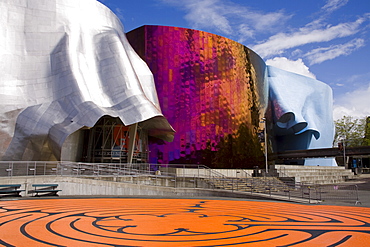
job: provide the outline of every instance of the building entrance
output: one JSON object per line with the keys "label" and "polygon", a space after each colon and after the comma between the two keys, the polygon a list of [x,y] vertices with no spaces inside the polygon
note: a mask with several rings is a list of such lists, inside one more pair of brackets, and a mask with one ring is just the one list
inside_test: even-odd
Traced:
{"label": "building entrance", "polygon": [[[93,128],[84,131],[84,144],[83,157],[85,157],[85,162],[100,163],[147,163],[148,159],[148,137],[147,132],[136,125],[134,129],[133,126],[125,126],[119,118],[114,118],[107,116],[103,116],[96,124]],[[131,139],[133,135],[134,140]]]}

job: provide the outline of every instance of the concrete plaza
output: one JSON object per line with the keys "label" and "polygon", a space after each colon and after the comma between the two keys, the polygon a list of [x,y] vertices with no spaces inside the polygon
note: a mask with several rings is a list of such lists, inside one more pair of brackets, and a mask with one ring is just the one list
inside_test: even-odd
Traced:
{"label": "concrete plaza", "polygon": [[49,198],[5,200],[0,201],[0,245],[5,246],[369,246],[370,240],[370,208],[365,207],[322,205],[308,205],[280,202],[234,199],[205,198],[201,199],[149,198],[140,197],[132,198]]}
{"label": "concrete plaza", "polygon": [[1,198],[0,203],[0,246],[265,246],[370,246],[370,175],[362,175],[344,184],[357,185],[361,204],[354,205],[354,201],[326,200],[318,204],[304,204],[240,198],[210,197],[128,196],[78,196]]}

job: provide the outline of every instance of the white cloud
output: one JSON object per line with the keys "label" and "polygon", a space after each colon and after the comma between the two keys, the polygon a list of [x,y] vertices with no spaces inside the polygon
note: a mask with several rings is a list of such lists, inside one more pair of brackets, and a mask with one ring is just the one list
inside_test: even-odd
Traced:
{"label": "white cloud", "polygon": [[265,64],[269,65],[288,71],[306,76],[312,78],[316,79],[316,77],[313,73],[309,71],[309,69],[304,63],[301,58],[296,60],[297,61],[287,59],[286,57],[275,57],[275,58],[267,60]]}
{"label": "white cloud", "polygon": [[370,79],[370,70],[369,72],[362,74],[356,74],[352,75],[345,79],[347,83],[352,83],[350,84],[356,85],[356,83],[360,83],[362,85],[367,85]]}
{"label": "white cloud", "polygon": [[239,37],[237,41],[240,43],[242,43],[250,37],[253,37],[255,35],[255,31],[249,26],[246,24],[242,24],[238,26]]}
{"label": "white cloud", "polygon": [[324,28],[316,28],[317,25],[309,25],[303,28],[301,28],[297,31],[292,33],[279,33],[270,37],[266,42],[258,44],[251,48],[263,57],[268,57],[273,55],[282,54],[285,50],[307,44],[314,43],[330,41],[337,38],[346,37],[357,33],[361,24],[366,20],[366,17],[363,18],[360,18],[353,22],[343,23],[333,26],[328,26]]}
{"label": "white cloud", "polygon": [[117,9],[116,7],[114,13],[116,14],[119,19],[124,20],[123,10],[122,9],[117,7]]}
{"label": "white cloud", "polygon": [[291,16],[286,16],[283,11],[279,11],[268,13],[264,13],[250,10],[249,8],[229,1],[221,0],[189,0],[185,1],[169,0],[162,0],[164,3],[173,5],[183,9],[187,12],[185,18],[190,24],[192,28],[199,29],[208,29],[217,31],[235,38],[240,42],[242,42],[249,38],[254,37],[256,32],[266,33],[267,32],[275,32],[277,26],[283,26],[284,24]]}
{"label": "white cloud", "polygon": [[[242,43],[249,39],[249,38],[254,37],[256,33],[269,33],[276,32],[276,30],[280,30],[279,27],[282,27],[287,20],[291,18],[291,16],[285,14],[281,11],[274,12],[270,13],[262,13],[250,11],[245,8],[241,10],[238,6],[239,11],[240,11],[238,15],[234,15],[233,18],[234,22],[243,22],[239,27],[239,32],[238,42]],[[239,21],[236,21],[235,18],[239,19]],[[246,33],[249,35],[242,35]],[[245,29],[240,27],[242,27],[245,26]]]}
{"label": "white cloud", "polygon": [[310,65],[317,64],[321,63],[327,60],[331,60],[339,56],[352,54],[352,52],[365,45],[365,43],[363,39],[355,39],[343,44],[337,45],[333,45],[328,47],[318,48],[313,50],[309,52],[304,55],[308,60]]}
{"label": "white cloud", "polygon": [[326,4],[322,7],[322,10],[329,12],[332,12],[347,4],[349,0],[328,0]]}
{"label": "white cloud", "polygon": [[292,56],[297,57],[301,57],[303,55],[303,51],[300,49],[296,49],[292,51],[291,54]]}
{"label": "white cloud", "polygon": [[356,118],[362,118],[366,116],[370,116],[369,98],[370,94],[370,82],[367,87],[361,88],[347,93],[342,96],[336,98],[334,102],[334,107],[333,116],[335,120],[340,118],[344,116],[352,116]]}
{"label": "white cloud", "polygon": [[292,16],[287,16],[281,11],[263,14],[255,12],[251,12],[249,11],[248,13],[244,13],[242,17],[247,20],[251,21],[254,25],[255,29],[259,31],[268,30],[273,30],[276,25],[280,23],[284,22]]}
{"label": "white cloud", "polygon": [[207,0],[197,1],[192,0],[188,1],[181,2],[188,11],[189,12],[185,15],[185,19],[190,23],[192,23],[193,27],[197,29],[206,28],[211,28],[222,32],[226,34],[232,34],[232,29],[228,20],[225,15],[225,10],[222,5],[223,4],[218,3],[218,0]]}

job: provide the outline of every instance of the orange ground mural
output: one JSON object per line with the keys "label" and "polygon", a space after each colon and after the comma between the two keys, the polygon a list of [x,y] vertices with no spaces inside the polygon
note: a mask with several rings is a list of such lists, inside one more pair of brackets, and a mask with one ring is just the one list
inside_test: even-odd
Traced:
{"label": "orange ground mural", "polygon": [[357,246],[370,246],[370,209],[361,207],[319,206],[301,205],[286,203],[231,200],[167,199],[109,198],[96,198],[94,199],[48,199],[0,201],[0,246],[7,246],[158,246],[280,246],[310,247],[315,246]]}

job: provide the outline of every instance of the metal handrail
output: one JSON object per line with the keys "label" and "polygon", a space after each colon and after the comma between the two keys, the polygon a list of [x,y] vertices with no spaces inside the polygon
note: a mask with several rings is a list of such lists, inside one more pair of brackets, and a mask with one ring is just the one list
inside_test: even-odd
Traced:
{"label": "metal handrail", "polygon": [[[194,187],[195,184],[203,184],[195,181],[201,179],[210,179],[201,187],[208,187],[212,186],[214,180],[221,179],[226,176],[216,171],[215,171],[204,165],[185,164],[168,164],[164,165],[145,163],[90,163],[78,162],[56,161],[0,161],[0,177],[27,176],[67,176],[103,178],[112,177],[121,178],[120,181],[124,182],[128,181],[127,177],[138,179],[141,177],[152,177],[154,180],[159,179],[169,179],[174,183],[170,186]],[[192,175],[192,185],[189,185],[189,182],[186,176],[179,176],[177,172],[165,168],[174,168],[197,169],[196,173]],[[156,172],[160,170],[160,174]],[[182,183],[181,183],[180,178],[182,179]],[[126,177],[126,180],[122,179]]]}
{"label": "metal handrail", "polygon": [[[262,193],[271,196],[275,195],[284,196],[289,200],[293,198],[301,198],[306,199],[310,202],[319,202],[325,199],[329,196],[347,200],[350,199],[356,200],[356,204],[360,203],[357,186],[351,190],[354,192],[349,195],[341,194],[336,185],[322,186],[313,184],[294,182],[282,182],[273,177],[256,177],[246,176],[242,178],[234,177],[228,177],[223,174],[204,165],[184,164],[170,164],[164,165],[144,163],[133,164],[113,163],[94,163],[51,161],[0,161],[0,177],[31,176],[72,176],[84,178],[105,179],[114,178],[114,181],[132,183],[138,183],[150,185],[172,187],[201,188],[228,190],[232,192],[241,192]],[[176,168],[190,169],[191,173],[185,173],[188,171],[182,170],[183,174],[178,174]]]}

